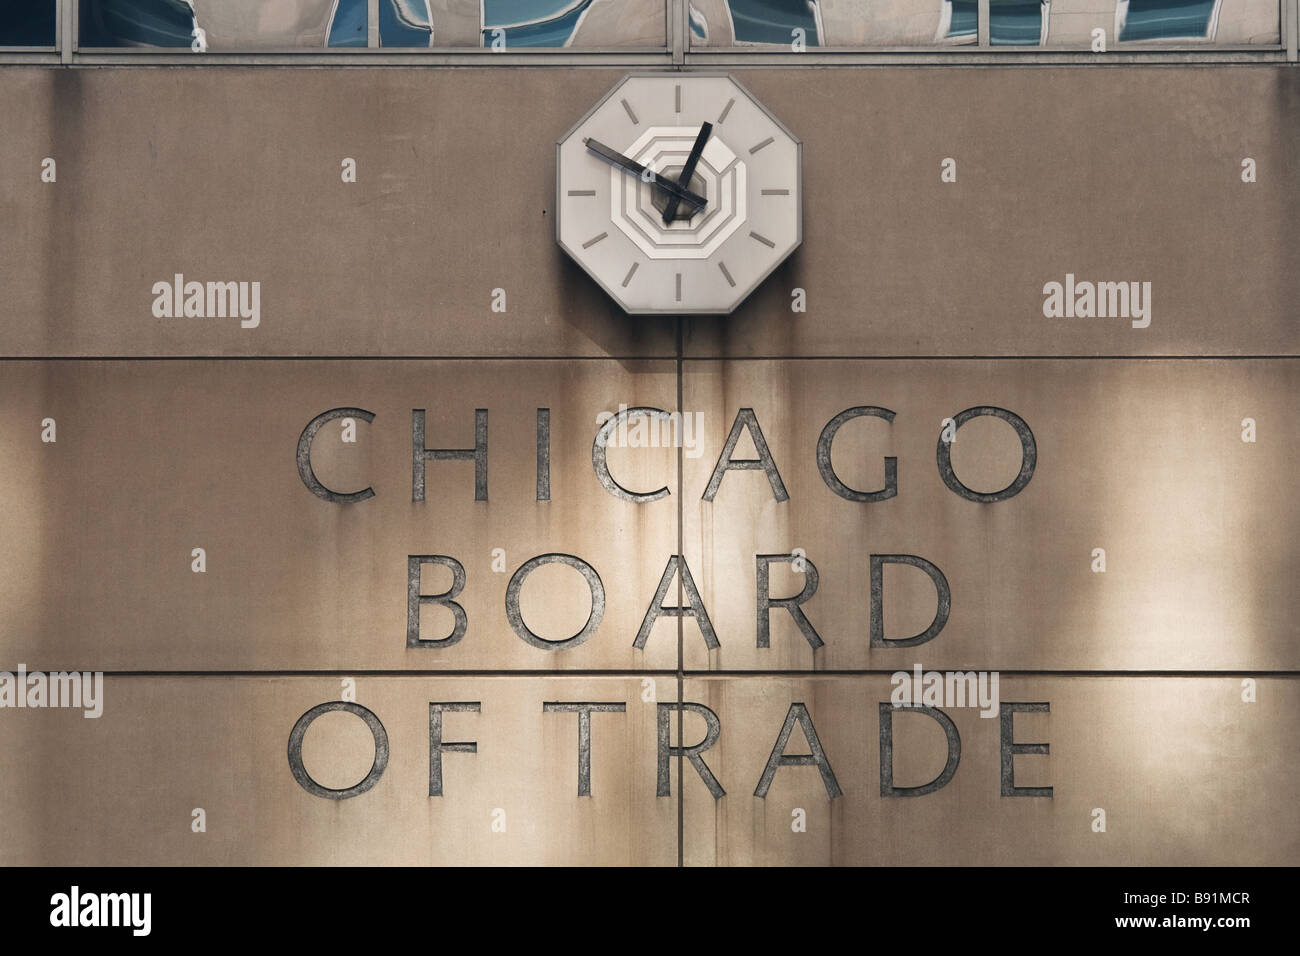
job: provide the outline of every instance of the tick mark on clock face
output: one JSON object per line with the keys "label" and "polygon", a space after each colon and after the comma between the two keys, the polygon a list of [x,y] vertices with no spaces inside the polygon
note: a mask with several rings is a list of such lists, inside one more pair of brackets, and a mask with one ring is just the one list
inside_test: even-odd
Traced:
{"label": "tick mark on clock face", "polygon": [[631,121],[635,125],[639,125],[639,121],[635,113],[625,97],[621,102],[621,103]]}
{"label": "tick mark on clock face", "polygon": [[735,103],[735,99],[733,98],[727,102],[717,120],[717,124],[721,125],[724,121]]}
{"label": "tick mark on clock face", "polygon": [[582,248],[585,249],[589,248],[602,240],[608,236],[608,232],[603,232],[584,242]]}
{"label": "tick mark on clock face", "polygon": [[676,289],[675,300],[680,303],[682,296],[682,276],[680,272],[676,274]]}
{"label": "tick mark on clock face", "polygon": [[675,112],[680,114],[681,110],[681,85],[679,84],[675,86]]}
{"label": "tick mark on clock face", "polygon": [[789,195],[789,189],[773,189],[765,188],[761,190],[761,195]]}
{"label": "tick mark on clock face", "polygon": [[775,248],[775,243],[771,240],[753,231],[750,231],[749,236],[770,248]]}
{"label": "tick mark on clock face", "polygon": [[623,288],[626,288],[638,269],[639,263],[633,262],[621,284]]}
{"label": "tick mark on clock face", "polygon": [[592,196],[596,196],[596,190],[592,189],[587,190],[569,190],[567,194],[572,197]]}
{"label": "tick mark on clock face", "polygon": [[756,153],[774,142],[774,137],[769,137],[764,140],[752,147],[751,147],[749,151],[751,155]]}
{"label": "tick mark on clock face", "polygon": [[732,276],[728,270],[724,262],[719,261],[718,266],[729,285],[734,288],[736,284]]}

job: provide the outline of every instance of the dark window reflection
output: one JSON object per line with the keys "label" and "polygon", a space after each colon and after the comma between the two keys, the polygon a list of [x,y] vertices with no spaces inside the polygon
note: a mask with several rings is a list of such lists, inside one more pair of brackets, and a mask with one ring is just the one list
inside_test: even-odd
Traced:
{"label": "dark window reflection", "polygon": [[380,43],[382,47],[396,48],[405,47],[426,48],[430,46],[432,27],[427,0],[381,0],[379,24],[380,30]]}
{"label": "dark window reflection", "polygon": [[951,0],[950,4],[951,10],[949,28],[946,35],[952,37],[976,36],[977,32],[978,5],[977,0]]}
{"label": "dark window reflection", "polygon": [[735,31],[735,37],[737,41],[789,44],[794,40],[794,29],[801,29],[804,34],[804,43],[809,47],[820,45],[814,0],[729,0]]}
{"label": "dark window reflection", "polygon": [[56,43],[56,0],[0,0],[0,46],[27,47],[53,47]]}
{"label": "dark window reflection", "polygon": [[79,46],[88,48],[129,46],[190,47],[195,38],[195,19],[191,7],[183,0],[80,0]]}
{"label": "dark window reflection", "polygon": [[1175,38],[1198,38],[1207,36],[1215,0],[1129,0],[1127,13],[1120,35],[1120,41],[1134,41]]}
{"label": "dark window reflection", "polygon": [[504,40],[505,47],[563,47],[570,39],[580,19],[591,5],[592,0],[586,0],[573,4],[565,0],[483,0],[484,29],[483,34],[484,46],[489,47]]}
{"label": "dark window reflection", "polygon": [[990,45],[1038,45],[1041,41],[1044,9],[1040,0],[990,0]]}
{"label": "dark window reflection", "polygon": [[338,0],[328,29],[327,47],[366,47],[368,43],[368,12],[366,0]]}

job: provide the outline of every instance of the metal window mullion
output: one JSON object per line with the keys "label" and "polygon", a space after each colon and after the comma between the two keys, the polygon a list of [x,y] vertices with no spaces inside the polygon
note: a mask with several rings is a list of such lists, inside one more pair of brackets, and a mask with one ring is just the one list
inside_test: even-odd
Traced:
{"label": "metal window mullion", "polygon": [[977,8],[977,31],[979,47],[990,47],[990,0],[978,0]]}
{"label": "metal window mullion", "polygon": [[58,36],[61,63],[68,64],[72,63],[75,43],[75,28],[76,22],[75,9],[77,0],[58,0],[57,14]]}
{"label": "metal window mullion", "polygon": [[1283,18],[1284,22],[1283,33],[1283,41],[1287,51],[1287,56],[1290,61],[1298,61],[1298,40],[1300,40],[1300,0],[1283,0]]}
{"label": "metal window mullion", "polygon": [[672,53],[673,64],[684,64],[689,36],[689,0],[666,0],[670,35],[669,39]]}
{"label": "metal window mullion", "polygon": [[379,6],[380,0],[367,0],[368,48],[374,49],[380,47],[379,17]]}

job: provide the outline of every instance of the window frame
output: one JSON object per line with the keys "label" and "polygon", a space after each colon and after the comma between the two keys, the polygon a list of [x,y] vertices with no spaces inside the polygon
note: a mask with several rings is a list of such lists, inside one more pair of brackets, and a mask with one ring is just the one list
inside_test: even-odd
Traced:
{"label": "window frame", "polygon": [[[988,34],[988,0],[978,0],[977,37],[947,38],[910,46],[817,46],[799,52],[777,45],[713,46],[693,39],[689,0],[665,0],[665,34],[662,46],[532,48],[520,47],[496,51],[483,46],[379,47],[377,14],[379,0],[368,0],[368,47],[305,47],[209,51],[199,54],[177,48],[94,48],[79,46],[79,0],[56,0],[55,47],[0,47],[0,65],[34,65],[53,64],[93,66],[138,65],[250,66],[478,66],[494,68],[517,66],[604,68],[630,70],[652,68],[747,68],[872,65],[929,65],[1005,63],[1068,65],[1095,63],[1300,63],[1300,0],[1278,0],[1279,39],[1273,43],[1219,45],[1215,43],[1222,0],[1216,0],[1212,28],[1206,37],[1111,42],[1106,53],[1093,53],[1085,48],[1018,45],[992,46]],[[1050,3],[1043,42],[1050,28]],[[950,10],[948,0],[937,0]]]}
{"label": "window frame", "polygon": [[[98,57],[119,57],[167,56],[181,58],[200,56],[207,58],[285,58],[310,57],[328,61],[343,57],[419,57],[435,54],[442,57],[521,56],[533,57],[560,54],[590,54],[616,57],[623,54],[638,56],[652,55],[663,56],[671,51],[675,0],[659,0],[665,9],[665,31],[662,45],[656,46],[587,48],[583,47],[508,47],[503,51],[494,51],[483,41],[486,30],[483,0],[478,0],[478,28],[476,45],[438,45],[436,27],[433,33],[434,44],[428,47],[384,47],[380,45],[379,26],[379,0],[368,0],[368,45],[364,47],[295,46],[250,48],[239,50],[207,50],[199,55],[181,48],[145,47],[84,47],[80,45],[80,0],[56,0],[61,5],[70,4],[74,16],[73,53]],[[335,0],[326,24],[325,37],[337,13],[339,0]],[[432,12],[428,0],[424,0],[432,24]]]}

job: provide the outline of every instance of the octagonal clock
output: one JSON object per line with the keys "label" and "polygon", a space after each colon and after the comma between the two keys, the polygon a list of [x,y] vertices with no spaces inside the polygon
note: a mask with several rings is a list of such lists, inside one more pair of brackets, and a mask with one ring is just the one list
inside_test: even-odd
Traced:
{"label": "octagonal clock", "polygon": [[627,312],[635,314],[727,314],[740,304],[802,241],[801,142],[729,74],[631,74],[619,82],[557,143],[557,239],[564,250]]}

